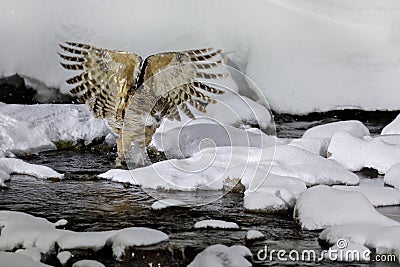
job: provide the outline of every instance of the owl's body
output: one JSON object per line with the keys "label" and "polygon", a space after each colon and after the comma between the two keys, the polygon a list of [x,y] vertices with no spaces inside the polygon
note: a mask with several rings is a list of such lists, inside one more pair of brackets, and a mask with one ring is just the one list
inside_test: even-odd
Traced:
{"label": "owl's body", "polygon": [[165,117],[172,120],[181,120],[179,110],[191,118],[195,118],[188,105],[202,112],[206,112],[205,106],[210,103],[215,103],[214,99],[204,93],[219,94],[224,92],[197,80],[198,78],[207,79],[214,79],[227,77],[227,73],[207,73],[199,70],[206,70],[219,66],[223,61],[211,61],[219,55],[220,51],[212,52],[212,49],[204,49],[162,53],[150,56],[144,59],[132,53],[98,48],[88,45],[68,42],[64,45],[60,45],[61,49],[69,53],[69,55],[59,54],[59,56],[70,64],[60,63],[64,68],[72,70],[81,70],[80,74],[67,80],[66,83],[76,85],[70,92],[77,97],[79,102],[85,102],[93,113],[95,117],[107,119],[108,124],[119,137],[117,141],[118,156],[116,162],[120,166],[124,153],[134,150],[130,158],[133,163],[139,165],[144,165],[146,159],[144,150],[161,119]]}

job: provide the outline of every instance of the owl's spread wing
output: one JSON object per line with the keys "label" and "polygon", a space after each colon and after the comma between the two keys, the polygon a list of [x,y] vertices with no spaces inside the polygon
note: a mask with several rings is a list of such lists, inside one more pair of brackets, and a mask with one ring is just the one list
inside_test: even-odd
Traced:
{"label": "owl's spread wing", "polygon": [[121,51],[116,51],[94,47],[90,45],[68,42],[59,45],[64,52],[59,54],[64,61],[60,63],[65,69],[81,71],[79,74],[65,81],[75,86],[70,92],[77,97],[78,102],[87,103],[90,109],[97,118],[106,118],[111,126],[115,128],[120,128],[129,100],[135,82],[140,72],[140,68],[141,58],[135,54]]}
{"label": "owl's spread wing", "polygon": [[208,103],[217,103],[213,98],[207,95],[207,93],[216,94],[221,94],[225,91],[218,89],[198,80],[199,79],[217,79],[227,77],[228,73],[214,73],[207,70],[221,66],[223,62],[222,58],[220,54],[221,50],[214,51],[210,48],[205,49],[191,50],[179,52],[172,52],[162,53],[150,56],[146,59],[143,66],[144,70],[144,89],[152,91],[153,94],[159,97],[158,103],[154,106],[159,112],[161,107],[161,115],[173,120],[173,119],[180,120],[179,109],[190,118],[195,118],[192,112],[188,105],[189,105],[202,112],[206,112],[206,107]]}

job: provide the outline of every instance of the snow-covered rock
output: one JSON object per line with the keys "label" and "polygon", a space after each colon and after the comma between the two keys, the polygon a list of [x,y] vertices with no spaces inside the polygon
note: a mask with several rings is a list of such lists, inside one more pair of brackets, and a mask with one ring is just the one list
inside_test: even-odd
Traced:
{"label": "snow-covered rock", "polygon": [[265,238],[265,235],[261,232],[257,230],[250,230],[248,231],[247,232],[245,238],[247,240],[257,240]]}
{"label": "snow-covered rock", "polygon": [[93,260],[81,260],[76,262],[71,266],[74,267],[105,267],[105,265],[97,261]]}
{"label": "snow-covered rock", "polygon": [[248,210],[269,212],[287,210],[293,208],[299,195],[306,190],[306,184],[299,179],[290,177],[281,176],[270,174],[266,177],[262,175],[261,176],[256,173],[250,183],[247,179],[242,179],[242,183],[247,188],[244,193],[244,207]]}
{"label": "snow-covered rock", "polygon": [[400,115],[398,115],[391,123],[384,127],[381,133],[383,135],[399,135],[400,133]]}
{"label": "snow-covered rock", "polygon": [[208,219],[210,220],[203,220],[195,223],[194,228],[198,229],[203,228],[208,228],[227,229],[239,229],[239,227],[236,223],[232,222],[225,222],[227,221]]}
{"label": "snow-covered rock", "polygon": [[297,201],[294,211],[294,219],[300,224],[303,229],[310,230],[315,230],[327,228],[327,227],[346,223],[367,223],[365,222],[377,223],[388,226],[396,225],[400,224],[380,214],[362,194],[357,192],[348,192],[332,188],[324,185],[312,187],[301,194]]}
{"label": "snow-covered rock", "polygon": [[[356,185],[359,183],[359,179],[357,175],[346,170],[339,164],[333,160],[327,159],[313,153],[297,147],[288,145],[277,145],[276,148],[273,165],[270,172],[277,175],[293,177],[300,179],[308,185],[323,184],[337,184]],[[272,150],[269,148],[265,149],[266,150]]]}
{"label": "snow-covered rock", "polygon": [[[398,109],[398,88],[400,73],[397,64],[398,49],[400,41],[397,37],[399,10],[399,1],[341,1],[339,5],[328,1],[293,0],[277,1],[254,1],[249,5],[247,1],[203,1],[200,5],[180,0],[172,3],[153,1],[138,3],[125,0],[117,2],[106,2],[96,9],[96,14],[89,15],[98,1],[91,0],[84,5],[78,0],[63,2],[44,2],[37,4],[17,3],[11,0],[3,1],[0,24],[8,26],[1,29],[1,33],[8,41],[0,45],[0,72],[5,75],[16,73],[36,78],[49,86],[58,87],[63,84],[66,74],[58,64],[59,59],[54,51],[58,42],[66,40],[86,42],[112,49],[124,49],[144,56],[160,52],[211,46],[222,48],[232,60],[248,74],[268,97],[273,108],[279,112],[294,113],[303,113],[349,107],[368,109]],[[149,19],[146,12],[131,17],[131,10],[152,10],[155,19]],[[199,14],[207,14],[207,21],[193,19]],[[229,16],[223,10],[229,5]],[[81,7],[72,12],[74,6]]]}
{"label": "snow-covered rock", "polygon": [[393,226],[391,227],[386,227],[376,231],[372,232],[368,237],[366,242],[366,246],[376,250],[376,254],[382,254],[395,255],[400,262],[400,239],[398,238],[400,235],[400,226]]}
{"label": "snow-covered rock", "polygon": [[126,247],[137,246],[135,247],[142,246],[147,246],[157,244],[163,242],[170,240],[169,239],[168,235],[160,231],[152,229],[141,227],[136,227],[130,228],[123,229],[119,231],[114,235],[107,241],[112,243],[112,248],[113,254],[115,259],[121,260],[125,254]]}
{"label": "snow-covered rock", "polygon": [[164,233],[160,231],[141,227],[134,227],[118,230],[98,232],[76,232],[59,229],[55,229],[56,225],[43,218],[39,218],[22,212],[6,211],[0,211],[0,227],[2,230],[0,237],[0,251],[5,251],[12,250],[16,248],[35,249],[42,253],[48,253],[54,249],[56,245],[62,250],[79,249],[89,249],[95,251],[102,249],[105,245],[110,245],[117,260],[125,253],[125,248],[132,246],[146,246],[168,241],[168,236]]}
{"label": "snow-covered rock", "polygon": [[56,256],[59,261],[61,265],[65,265],[69,260],[70,259],[73,257],[72,253],[68,251],[62,251],[58,253],[57,256]]}
{"label": "snow-covered rock", "polygon": [[241,245],[237,245],[229,247],[221,244],[217,244],[208,247],[197,255],[193,261],[187,267],[207,267],[211,266],[216,267],[242,267],[253,266],[245,257],[252,257],[251,251],[246,247]]}
{"label": "snow-covered rock", "polygon": [[400,205],[400,190],[392,188],[367,185],[363,185],[359,186],[334,186],[333,188],[346,191],[358,192],[364,195],[371,203],[375,207],[387,206],[396,205]]}
{"label": "snow-covered rock", "polygon": [[15,251],[15,253],[20,254],[22,254],[30,257],[35,261],[40,262],[41,258],[41,254],[39,249],[37,248],[29,248],[27,249],[19,249]]}
{"label": "snow-covered rock", "polygon": [[44,264],[36,261],[31,258],[30,256],[24,255],[20,253],[4,252],[0,252],[0,267],[51,267],[50,265]]}
{"label": "snow-covered rock", "polygon": [[400,144],[389,144],[380,139],[374,139],[370,137],[360,138],[354,136],[346,132],[340,132],[333,135],[328,150],[331,159],[340,163],[347,169],[351,171],[358,171],[364,168],[375,168],[379,173],[383,174],[391,167],[400,161]]}
{"label": "snow-covered rock", "polygon": [[56,149],[56,147],[53,142],[60,141],[68,141],[74,143],[78,141],[84,141],[85,144],[90,144],[95,138],[106,136],[110,131],[105,122],[92,116],[86,105],[60,105],[52,104],[30,105],[6,105],[0,105],[0,140],[2,141],[0,147],[2,155],[33,153],[37,153],[41,151]]}
{"label": "snow-covered rock", "polygon": [[356,120],[350,120],[348,121],[342,121],[334,122],[316,126],[309,129],[304,132],[303,138],[326,138],[330,139],[335,133],[340,132],[347,132],[351,134],[356,137],[362,137],[370,135],[368,128],[361,122]]}
{"label": "snow-covered rock", "polygon": [[159,210],[171,207],[176,207],[183,206],[187,205],[185,203],[179,200],[173,199],[160,199],[162,200],[158,200],[151,205],[151,208],[154,210]]}
{"label": "snow-covered rock", "polygon": [[[323,157],[327,157],[327,152],[330,140],[330,138],[299,138],[297,139],[289,139],[288,145],[294,146],[298,147],[315,154]],[[279,144],[280,140],[279,141],[278,139],[277,144]]]}
{"label": "snow-covered rock", "polygon": [[[46,179],[53,178],[62,179],[63,175],[46,166],[39,165],[27,163],[22,160],[13,158],[0,158],[0,171],[1,171],[9,175],[12,174],[16,174],[27,175],[35,177],[41,179]],[[1,176],[0,179],[1,182]]]}
{"label": "snow-covered rock", "polygon": [[393,165],[385,174],[384,179],[385,184],[395,187],[396,189],[400,189],[400,163]]}

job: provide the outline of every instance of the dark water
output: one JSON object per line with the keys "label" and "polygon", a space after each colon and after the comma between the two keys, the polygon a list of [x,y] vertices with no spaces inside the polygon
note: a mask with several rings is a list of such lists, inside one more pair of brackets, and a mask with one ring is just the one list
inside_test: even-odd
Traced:
{"label": "dark water", "polygon": [[[125,187],[121,184],[96,179],[96,174],[104,172],[113,167],[115,154],[94,152],[53,151],[26,158],[29,162],[49,166],[60,172],[65,173],[68,179],[57,182],[39,180],[26,176],[13,176],[8,189],[0,191],[0,209],[20,211],[45,218],[54,222],[60,219],[65,219],[69,221],[68,229],[76,231],[95,231],[116,229],[135,226],[144,226],[160,230],[170,235],[170,242],[163,250],[159,248],[150,248],[146,251],[135,251],[140,256],[140,252],[147,257],[145,261],[137,262],[132,260],[121,263],[116,262],[106,252],[90,256],[98,259],[108,266],[149,266],[148,263],[162,262],[162,266],[186,266],[194,257],[199,252],[207,246],[218,243],[227,245],[242,244],[250,248],[254,255],[267,244],[269,249],[303,250],[307,249],[322,250],[317,240],[319,232],[303,231],[297,226],[290,214],[267,214],[247,213],[243,211],[243,195],[238,193],[230,193],[209,205],[187,209],[183,208],[176,208],[160,211],[154,211],[149,208],[155,200],[137,187]],[[278,136],[297,137],[307,128],[321,123],[321,119],[311,120],[293,118],[289,122],[287,115],[284,119],[278,118]],[[199,230],[193,229],[194,222],[206,219],[219,219],[238,223],[241,229],[233,231],[211,230]],[[254,266],[343,266],[343,264],[326,261],[318,263],[284,262],[272,261],[254,261]],[[265,234],[266,240],[246,243],[244,237],[248,229],[257,229]],[[221,192],[206,192],[188,193],[164,192],[166,198],[174,198],[174,194],[194,194],[198,197],[220,196]],[[379,209],[384,215],[400,220],[400,207],[386,207]],[[378,133],[386,123],[383,119],[381,123],[374,122],[371,132]],[[354,264],[346,266],[392,266],[388,264]],[[338,120],[334,118],[324,118],[324,122]],[[46,259],[48,263],[56,264],[53,258]]]}

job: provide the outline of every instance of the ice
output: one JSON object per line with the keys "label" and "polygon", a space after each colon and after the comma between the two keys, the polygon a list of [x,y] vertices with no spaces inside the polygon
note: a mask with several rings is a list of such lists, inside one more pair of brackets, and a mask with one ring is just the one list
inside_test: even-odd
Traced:
{"label": "ice", "polygon": [[59,261],[61,265],[65,265],[69,260],[70,259],[73,257],[72,253],[68,251],[62,251],[57,254],[57,258]]}
{"label": "ice", "polygon": [[309,188],[301,194],[297,201],[294,211],[294,219],[301,225],[302,229],[312,230],[324,229],[330,226],[348,223],[367,223],[365,222],[377,223],[388,226],[396,225],[399,223],[384,216],[377,212],[369,200],[360,193],[356,192],[348,192],[336,189],[324,185],[320,185]]}
{"label": "ice", "polygon": [[30,257],[26,255],[23,255],[19,253],[5,252],[0,252],[0,267],[52,267],[49,265],[38,262],[34,260]]}
{"label": "ice", "polygon": [[105,267],[105,265],[97,261],[93,260],[81,260],[76,262],[71,266],[74,267]]}
{"label": "ice", "polygon": [[348,121],[341,121],[324,124],[313,127],[305,131],[302,138],[331,138],[335,133],[340,132],[347,132],[351,133],[354,137],[362,137],[370,135],[368,128],[361,122],[356,120],[350,120]]}
{"label": "ice", "polygon": [[386,187],[381,187],[370,185],[366,185],[364,184],[359,186],[334,186],[333,188],[342,190],[347,191],[358,192],[364,195],[371,203],[375,207],[387,206],[396,205],[400,205],[400,190]]}
{"label": "ice", "polygon": [[245,238],[247,239],[245,240],[255,240],[264,239],[265,237],[263,233],[257,230],[249,230],[246,234]]}
{"label": "ice", "polygon": [[395,120],[391,122],[391,123],[384,127],[384,128],[381,133],[383,135],[390,135],[395,134],[399,135],[400,133],[400,115],[398,115],[395,119]]}
{"label": "ice", "polygon": [[120,230],[117,234],[113,235],[109,240],[112,244],[112,248],[113,254],[115,259],[121,260],[125,254],[125,250],[127,247],[138,246],[148,246],[157,244],[162,242],[169,241],[168,235],[160,231],[152,229],[141,227],[131,227],[133,228],[128,228]]}
{"label": "ice", "polygon": [[203,228],[209,228],[228,229],[239,229],[239,227],[236,223],[232,222],[225,222],[227,221],[208,219],[210,220],[203,220],[195,223],[194,228],[198,228],[196,229]]}
{"label": "ice", "polygon": [[0,125],[2,129],[0,135],[1,145],[0,147],[2,156],[16,155],[28,153],[36,153],[47,150],[52,150],[56,148],[54,142],[61,141],[68,141],[75,144],[79,141],[83,141],[86,145],[91,143],[96,138],[105,136],[111,131],[104,121],[93,117],[85,105],[60,105],[52,104],[30,105],[12,105],[0,104]]}
{"label": "ice", "polygon": [[239,245],[228,247],[224,245],[220,244],[216,244],[208,247],[197,255],[193,261],[187,267],[207,267],[211,266],[216,267],[222,267],[226,266],[233,267],[242,267],[253,266],[245,257],[253,257],[251,252],[246,246]]}
{"label": "ice", "polygon": [[[64,40],[86,42],[112,49],[124,49],[135,52],[143,56],[159,52],[212,46],[222,48],[230,59],[254,80],[268,98],[273,108],[278,112],[295,113],[305,113],[313,111],[323,111],[341,108],[384,109],[395,110],[399,108],[398,100],[399,92],[398,87],[400,74],[397,59],[400,40],[397,34],[399,27],[398,21],[400,5],[399,1],[341,1],[337,3],[304,0],[266,1],[256,1],[249,4],[245,1],[203,1],[201,5],[180,0],[173,3],[145,2],[139,4],[130,1],[106,2],[96,9],[96,15],[89,15],[98,2],[91,0],[84,5],[78,0],[63,2],[44,1],[40,4],[8,0],[3,3],[0,19],[1,25],[8,25],[0,30],[0,34],[8,41],[0,45],[0,72],[5,75],[16,73],[35,78],[52,87],[60,87],[67,75],[59,65],[56,51],[57,43]],[[150,20],[146,11],[131,16],[132,10],[151,10],[156,19]],[[192,20],[200,14],[207,14],[207,20]],[[224,11],[226,6],[230,6],[228,15]],[[78,10],[71,10],[75,6],[80,6]]]}
{"label": "ice", "polygon": [[[57,247],[62,250],[79,249],[89,249],[93,251],[97,251],[109,244],[112,248],[114,256],[118,259],[124,254],[126,248],[130,246],[144,246],[153,245],[161,242],[168,241],[168,236],[164,233],[160,231],[141,227],[134,227],[117,230],[98,232],[76,232],[65,230],[55,228],[56,224],[50,222],[43,218],[39,218],[22,212],[6,211],[0,211],[0,227],[2,230],[0,237],[0,251],[14,250],[16,248],[22,248],[30,250],[34,250],[45,254],[53,251]],[[61,260],[67,260],[64,254]]]}
{"label": "ice", "polygon": [[398,163],[390,168],[386,173],[384,177],[384,180],[385,184],[391,185],[397,189],[400,189],[400,163]]}
{"label": "ice", "polygon": [[183,206],[187,205],[185,203],[179,200],[173,199],[160,199],[162,200],[158,200],[151,205],[151,208],[154,210],[159,210],[171,207],[176,207]]}
{"label": "ice", "polygon": [[340,163],[347,169],[351,171],[358,171],[364,168],[375,168],[379,173],[383,174],[391,167],[400,161],[400,144],[389,144],[381,139],[375,139],[370,137],[360,138],[354,136],[346,132],[340,132],[333,135],[328,150],[331,159]]}

